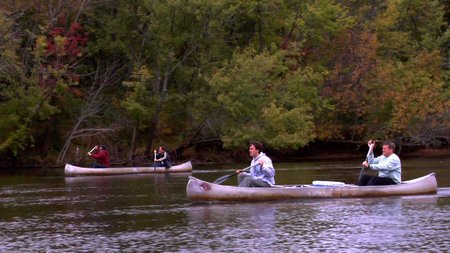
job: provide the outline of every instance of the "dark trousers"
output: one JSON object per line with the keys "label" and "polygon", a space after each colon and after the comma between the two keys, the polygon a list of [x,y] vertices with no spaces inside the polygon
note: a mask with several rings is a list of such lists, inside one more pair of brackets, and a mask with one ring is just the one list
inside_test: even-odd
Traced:
{"label": "dark trousers", "polygon": [[164,168],[169,169],[171,166],[170,160],[169,162],[166,158],[166,160],[154,162],[151,166],[154,167],[166,167]]}
{"label": "dark trousers", "polygon": [[165,168],[167,169],[171,167],[171,164],[169,160],[167,159],[163,160],[162,163],[163,163]]}
{"label": "dark trousers", "polygon": [[98,163],[94,163],[92,166],[92,167],[97,168],[108,168],[106,166]]}
{"label": "dark trousers", "polygon": [[383,177],[372,176],[365,174],[363,174],[360,179],[356,184],[360,186],[380,185],[394,185],[396,184],[391,178]]}

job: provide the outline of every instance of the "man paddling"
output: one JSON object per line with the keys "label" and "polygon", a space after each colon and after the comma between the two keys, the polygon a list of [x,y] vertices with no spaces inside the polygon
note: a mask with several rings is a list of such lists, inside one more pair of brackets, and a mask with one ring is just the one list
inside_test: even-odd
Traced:
{"label": "man paddling", "polygon": [[88,155],[93,158],[97,160],[96,161],[93,166],[93,167],[98,168],[106,168],[110,167],[109,156],[109,154],[107,150],[105,145],[101,145],[99,146],[95,146],[94,151],[95,153],[88,152]]}
{"label": "man paddling", "polygon": [[[159,147],[158,151],[155,156],[154,161],[156,166],[161,166],[166,168],[167,169],[171,167],[171,163],[168,155],[164,147],[160,146],[162,147]],[[156,153],[156,150],[155,151]]]}
{"label": "man paddling", "polygon": [[260,142],[255,141],[250,143],[249,148],[249,153],[252,158],[251,164],[250,173],[241,171],[242,170],[236,170],[236,173],[238,173],[238,187],[272,187],[275,183],[275,170],[271,160],[266,154],[262,152],[263,146]]}
{"label": "man paddling", "polygon": [[369,185],[386,185],[401,184],[401,175],[402,171],[400,158],[394,153],[395,149],[395,144],[391,141],[384,141],[382,148],[382,155],[374,158],[373,149],[376,143],[370,140],[368,144],[370,149],[369,154],[367,160],[362,163],[362,166],[378,171],[378,176],[372,176],[365,174],[362,175],[356,185],[362,186]]}

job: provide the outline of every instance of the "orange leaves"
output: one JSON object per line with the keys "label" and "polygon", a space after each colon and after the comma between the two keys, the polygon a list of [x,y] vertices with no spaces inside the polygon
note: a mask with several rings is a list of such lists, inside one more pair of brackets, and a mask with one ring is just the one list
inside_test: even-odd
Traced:
{"label": "orange leaves", "polygon": [[395,130],[400,131],[423,121],[429,115],[442,112],[445,108],[445,98],[442,96],[443,92],[443,82],[441,76],[439,63],[441,62],[440,56],[434,52],[430,53],[422,52],[409,64],[399,67],[397,73],[395,80],[398,84],[394,101],[398,105],[395,109],[394,117],[395,121],[393,125]]}
{"label": "orange leaves", "polygon": [[322,94],[327,98],[331,100],[334,107],[335,125],[341,125],[341,129],[342,133],[334,133],[337,135],[345,135],[350,133],[353,136],[362,134],[366,124],[363,120],[364,115],[366,115],[369,108],[365,102],[366,98],[371,95],[367,85],[367,80],[371,79],[377,63],[376,53],[378,48],[377,35],[365,30],[352,29],[338,35],[331,45],[328,53],[333,57],[329,60],[333,70],[330,77],[327,81]]}

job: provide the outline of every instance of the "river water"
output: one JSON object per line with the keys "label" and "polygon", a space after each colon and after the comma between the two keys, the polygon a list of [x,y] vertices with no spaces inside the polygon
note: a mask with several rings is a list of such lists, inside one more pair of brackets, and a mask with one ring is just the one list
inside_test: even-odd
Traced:
{"label": "river water", "polygon": [[[194,173],[167,175],[142,175],[100,176],[65,178],[62,169],[52,169],[0,171],[0,252],[450,252],[450,158],[403,159],[403,179],[405,180],[436,172],[439,186],[438,194],[422,196],[349,199],[336,199],[306,200],[247,203],[192,203],[186,198],[185,189],[189,174],[210,181],[248,165],[242,164],[231,167],[227,165],[194,165]],[[349,161],[276,164],[278,184],[292,184],[309,183],[313,180],[331,180],[353,183],[360,173],[359,161]],[[234,177],[224,184],[235,184]]]}

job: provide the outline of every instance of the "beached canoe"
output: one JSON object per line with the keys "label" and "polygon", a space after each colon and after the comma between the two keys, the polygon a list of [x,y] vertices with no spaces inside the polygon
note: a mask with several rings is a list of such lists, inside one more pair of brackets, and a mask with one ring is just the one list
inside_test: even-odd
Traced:
{"label": "beached canoe", "polygon": [[73,176],[96,175],[105,175],[128,174],[155,173],[167,173],[192,172],[192,165],[190,161],[188,162],[173,166],[167,169],[164,167],[123,167],[101,168],[92,168],[80,167],[70,164],[66,164],[65,169],[65,176]]}
{"label": "beached canoe", "polygon": [[186,190],[188,198],[193,201],[258,201],[290,199],[325,198],[352,198],[375,197],[411,195],[434,194],[437,192],[437,181],[434,173],[431,174],[415,179],[403,182],[398,185],[374,186],[358,186],[351,184],[338,184],[329,186],[325,185],[275,185],[274,187],[260,188],[252,188],[232,186],[221,185],[203,181],[190,175]]}

